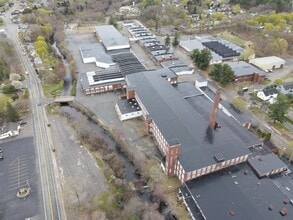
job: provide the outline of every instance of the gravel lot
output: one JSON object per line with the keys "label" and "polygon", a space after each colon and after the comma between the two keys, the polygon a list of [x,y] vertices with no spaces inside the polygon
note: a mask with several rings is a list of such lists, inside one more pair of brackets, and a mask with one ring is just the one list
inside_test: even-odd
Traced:
{"label": "gravel lot", "polygon": [[67,218],[72,220],[72,212],[68,212],[68,208],[76,207],[87,202],[94,197],[108,190],[108,185],[104,176],[100,168],[96,165],[96,161],[86,148],[81,146],[74,136],[74,132],[66,123],[65,119],[55,116],[50,116],[49,119],[51,126],[51,130],[54,143],[55,154],[60,176],[60,181],[63,191],[63,195],[65,206],[67,209]]}
{"label": "gravel lot", "polygon": [[[150,138],[143,133],[145,128],[145,124],[143,120],[132,120],[121,123],[115,111],[115,103],[123,93],[119,92],[112,92],[93,95],[89,96],[85,96],[82,92],[80,81],[78,79],[75,101],[80,103],[88,108],[96,114],[106,126],[110,129],[118,128],[122,133],[122,135],[130,141],[134,148],[142,150],[150,156],[161,157],[156,146]],[[92,34],[67,34],[67,41],[68,47],[72,54],[76,63],[80,73],[88,71],[93,71],[100,69],[93,64],[83,64],[79,51],[79,47],[81,44],[92,43],[96,42],[96,37]],[[147,67],[151,69],[156,68],[156,65],[152,62],[141,48],[137,45],[131,45],[133,51],[139,60],[144,60]]]}

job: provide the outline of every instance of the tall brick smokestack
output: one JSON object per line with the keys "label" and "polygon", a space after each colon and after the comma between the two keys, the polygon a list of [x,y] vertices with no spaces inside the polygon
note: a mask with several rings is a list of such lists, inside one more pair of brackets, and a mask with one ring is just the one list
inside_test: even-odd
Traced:
{"label": "tall brick smokestack", "polygon": [[217,89],[216,94],[214,100],[213,107],[210,115],[209,124],[213,129],[215,129],[219,126],[218,125],[216,121],[216,118],[219,104],[220,102],[221,93],[220,89]]}

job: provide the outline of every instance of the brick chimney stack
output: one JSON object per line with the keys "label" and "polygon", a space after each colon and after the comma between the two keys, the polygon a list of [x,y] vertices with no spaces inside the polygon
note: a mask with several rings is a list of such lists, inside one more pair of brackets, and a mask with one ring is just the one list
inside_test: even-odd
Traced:
{"label": "brick chimney stack", "polygon": [[213,107],[210,115],[209,124],[213,129],[215,129],[219,126],[218,125],[216,121],[216,118],[219,104],[220,102],[221,93],[220,89],[217,89],[216,94],[214,100]]}

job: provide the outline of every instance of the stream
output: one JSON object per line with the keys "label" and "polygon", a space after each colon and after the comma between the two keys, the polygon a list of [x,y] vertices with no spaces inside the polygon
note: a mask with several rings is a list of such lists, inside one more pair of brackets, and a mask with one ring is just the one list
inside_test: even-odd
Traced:
{"label": "stream", "polygon": [[69,68],[69,64],[65,58],[64,60],[64,56],[61,53],[59,49],[56,44],[56,42],[53,43],[52,47],[55,51],[56,55],[60,57],[61,58],[66,70],[66,72],[64,78],[64,82],[62,91],[60,95],[61,96],[70,96],[70,93],[72,85],[72,75]]}
{"label": "stream", "polygon": [[105,133],[104,129],[99,126],[87,118],[87,117],[77,110],[69,106],[62,106],[62,112],[73,121],[79,120],[86,121],[87,125],[91,128],[91,130],[95,132],[108,143],[108,144],[115,152],[123,162],[125,167],[125,172],[124,179],[128,181],[132,181],[136,178],[134,173],[136,168],[133,165],[123,153],[121,153],[114,140],[106,133]]}
{"label": "stream", "polygon": [[[113,149],[118,156],[123,162],[125,167],[124,178],[127,182],[133,181],[139,179],[139,177],[135,175],[136,168],[134,167],[133,163],[129,160],[125,154],[123,154],[117,146],[116,142],[106,133],[104,129],[89,119],[79,111],[69,106],[61,106],[62,112],[69,118],[74,121],[79,120],[86,121],[88,126],[107,142],[109,146]],[[55,42],[52,47],[57,55],[61,58],[66,69],[66,73],[64,79],[64,83],[62,91],[60,96],[69,96],[72,85],[72,77],[71,73],[69,69],[69,64],[60,52],[59,48],[57,47]],[[162,200],[159,206],[159,212],[167,219],[174,219],[170,217],[170,211],[166,205]],[[142,201],[152,203],[152,194],[148,192],[138,192],[138,196]]]}

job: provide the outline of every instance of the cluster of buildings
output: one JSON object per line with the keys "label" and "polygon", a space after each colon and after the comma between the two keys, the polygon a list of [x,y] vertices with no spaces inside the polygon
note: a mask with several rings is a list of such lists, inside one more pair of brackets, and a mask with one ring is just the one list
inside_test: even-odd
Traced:
{"label": "cluster of buildings", "polygon": [[261,91],[257,92],[257,97],[258,97],[262,100],[267,102],[270,104],[272,104],[276,102],[278,94],[280,93],[284,95],[293,95],[293,82],[289,83],[288,83],[281,85],[280,85],[274,88],[267,88]]}
{"label": "cluster of buildings", "polygon": [[234,81],[238,82],[249,81],[256,83],[259,83],[265,79],[267,74],[265,74],[272,71],[275,69],[282,68],[285,64],[285,60],[278,57],[274,56],[259,58],[254,58],[249,60],[249,63],[243,61],[239,61],[239,57],[244,51],[244,49],[228,41],[218,37],[213,37],[208,35],[204,35],[200,36],[196,36],[189,39],[180,41],[180,47],[184,50],[189,54],[195,49],[201,50],[207,47],[210,51],[212,56],[210,63],[211,64],[227,63],[231,67],[234,72]]}
{"label": "cluster of buildings", "polygon": [[134,21],[130,22],[126,22],[122,24],[127,28],[132,37],[130,41],[137,41],[140,45],[146,52],[153,61],[163,68],[168,68],[172,70],[176,75],[183,75],[192,74],[194,71],[194,69],[178,58],[173,52],[171,47],[167,46],[163,43],[152,33],[138,21]]}
{"label": "cluster of buildings", "polygon": [[[117,102],[115,106],[116,111],[121,121],[143,116],[148,133],[153,136],[163,157],[161,164],[162,169],[168,177],[175,176],[179,179],[182,185],[177,197],[182,200],[189,212],[192,219],[292,219],[293,213],[293,183],[289,168],[278,156],[274,154],[253,134],[248,129],[249,125],[232,110],[227,103],[221,100],[221,91],[212,92],[208,87],[206,79],[197,79],[195,85],[190,82],[177,83],[178,72],[168,66],[155,70],[147,70],[131,52],[129,42],[112,26],[100,26],[95,28],[97,37],[101,41],[102,47],[96,46],[105,50],[98,53],[86,51],[85,47],[81,47],[81,55],[85,63],[87,58],[98,65],[103,61],[108,60],[109,67],[99,72],[91,72],[83,73],[81,77],[82,84],[85,94],[90,94],[118,89],[122,89],[126,92]],[[138,39],[155,59],[162,63],[173,60],[174,55],[164,46],[153,42],[156,41],[150,33],[138,27],[130,25],[129,29],[134,37]]]}

